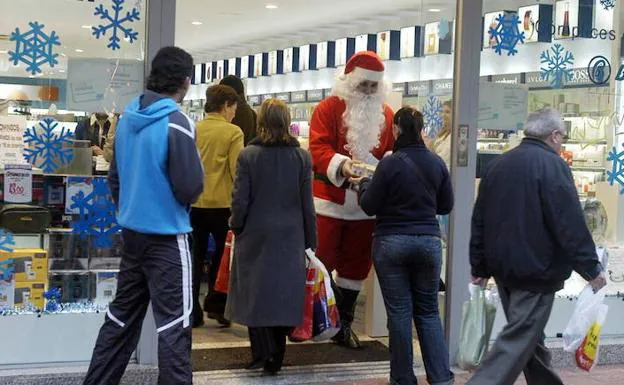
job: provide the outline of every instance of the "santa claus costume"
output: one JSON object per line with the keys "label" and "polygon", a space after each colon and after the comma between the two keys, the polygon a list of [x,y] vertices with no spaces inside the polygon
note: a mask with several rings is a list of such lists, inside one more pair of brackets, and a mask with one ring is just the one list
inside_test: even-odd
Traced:
{"label": "santa claus costume", "polygon": [[318,244],[317,254],[329,271],[336,271],[337,301],[343,328],[333,340],[349,348],[360,348],[360,342],[351,329],[358,295],[372,265],[371,254],[372,236],[374,228],[374,218],[367,216],[358,205],[356,193],[350,189],[348,178],[342,173],[345,161],[352,159],[375,167],[384,155],[392,150],[394,142],[392,131],[393,111],[385,102],[389,94],[389,84],[384,81],[384,64],[377,54],[370,52],[361,52],[354,55],[348,62],[343,72],[338,74],[331,96],[322,101],[315,110],[311,119],[309,148],[313,161],[314,177],[313,190],[317,214]]}

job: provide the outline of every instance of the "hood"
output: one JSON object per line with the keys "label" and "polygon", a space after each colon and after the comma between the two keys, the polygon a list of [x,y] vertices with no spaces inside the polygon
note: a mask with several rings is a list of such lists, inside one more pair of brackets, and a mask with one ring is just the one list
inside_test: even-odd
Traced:
{"label": "hood", "polygon": [[141,107],[141,98],[149,98],[149,95],[144,95],[133,100],[124,113],[124,117],[127,121],[127,125],[136,133],[168,116],[179,109],[175,101],[171,98],[165,97],[158,99],[151,103]]}

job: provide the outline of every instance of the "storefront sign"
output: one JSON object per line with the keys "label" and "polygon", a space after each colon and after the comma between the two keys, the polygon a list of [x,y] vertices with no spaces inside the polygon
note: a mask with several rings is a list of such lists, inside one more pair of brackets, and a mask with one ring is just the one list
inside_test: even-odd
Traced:
{"label": "storefront sign", "polygon": [[453,89],[453,82],[452,78],[447,80],[434,80],[432,83],[432,94],[437,96],[444,95],[448,95],[452,93]]}
{"label": "storefront sign", "polygon": [[296,103],[305,102],[306,100],[306,91],[299,91],[295,92],[292,92],[291,95],[291,102]]}
{"label": "storefront sign", "polygon": [[491,82],[495,83],[516,84],[521,84],[522,80],[522,78],[521,74],[508,74],[504,75],[492,75],[491,80]]}
{"label": "storefront sign", "polygon": [[257,106],[257,105],[261,104],[261,99],[259,95],[251,95],[253,96],[248,96],[248,103],[253,106]]}
{"label": "storefront sign", "polygon": [[307,100],[310,102],[321,101],[323,98],[323,90],[321,89],[317,89],[319,90],[311,90],[307,91]]}
{"label": "storefront sign", "polygon": [[587,69],[589,77],[592,82],[597,85],[602,85],[606,84],[611,76],[611,66],[608,59],[603,56],[595,56],[590,62]]}
{"label": "storefront sign", "polygon": [[[593,85],[588,72],[587,68],[577,68],[572,70],[572,77],[564,83],[564,88],[572,87],[576,86]],[[530,72],[525,74],[525,83],[531,88],[551,88],[551,85],[547,78],[543,78],[540,74],[540,72]]]}
{"label": "storefront sign", "polygon": [[287,93],[282,93],[276,94],[276,99],[280,100],[286,103],[289,103],[290,101],[290,93],[289,93],[285,92]]}
{"label": "storefront sign", "polygon": [[394,83],[392,89],[395,92],[400,92],[402,95],[405,94],[406,90],[406,83]]}
{"label": "storefront sign", "polygon": [[424,96],[429,94],[430,90],[430,82],[428,81],[418,81],[414,82],[409,82],[407,86],[407,95],[412,96]]}
{"label": "storefront sign", "polygon": [[4,201],[7,203],[30,203],[32,200],[32,166],[29,164],[5,164],[4,169]]}
{"label": "storefront sign", "polygon": [[24,161],[23,152],[25,145],[23,137],[24,132],[26,129],[27,121],[26,117],[20,116],[0,116],[0,166],[7,164],[19,164]]}
{"label": "storefront sign", "polygon": [[272,94],[263,94],[265,95],[261,95],[261,101],[263,102],[274,97],[274,95]]}
{"label": "storefront sign", "polygon": [[120,111],[134,98],[143,92],[144,64],[135,60],[82,59],[70,59],[68,66],[67,90],[68,88],[67,108],[73,110],[94,112],[115,111]]}

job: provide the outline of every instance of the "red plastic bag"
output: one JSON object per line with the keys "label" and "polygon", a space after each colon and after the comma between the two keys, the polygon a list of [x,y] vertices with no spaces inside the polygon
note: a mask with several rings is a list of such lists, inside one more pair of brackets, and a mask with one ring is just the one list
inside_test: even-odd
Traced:
{"label": "red plastic bag", "polygon": [[234,234],[230,231],[228,231],[224,250],[219,267],[219,269],[215,283],[214,287],[215,291],[227,294],[229,290],[230,272],[235,240]]}
{"label": "red plastic bag", "polygon": [[303,322],[290,333],[289,338],[290,342],[303,342],[313,338],[313,320],[315,289],[315,282],[317,273],[316,269],[312,267],[307,267],[307,275],[303,314]]}

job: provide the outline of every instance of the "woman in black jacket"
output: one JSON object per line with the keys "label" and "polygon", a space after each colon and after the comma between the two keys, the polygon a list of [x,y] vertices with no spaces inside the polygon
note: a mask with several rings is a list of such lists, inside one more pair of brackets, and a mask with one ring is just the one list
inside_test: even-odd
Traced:
{"label": "woman in black jacket", "polygon": [[449,356],[443,333],[438,307],[438,293],[442,254],[440,231],[436,215],[447,215],[453,208],[453,190],[447,167],[441,158],[428,150],[422,138],[423,118],[421,113],[411,107],[404,107],[394,115],[394,135],[396,139],[394,154],[381,160],[372,178],[364,178],[352,180],[359,188],[359,201],[362,208],[367,214],[376,216],[373,251],[373,259],[387,310],[391,357],[391,384],[404,385],[417,383],[413,368],[412,333],[412,317],[416,327],[429,384],[452,384],[455,378],[449,368]]}

